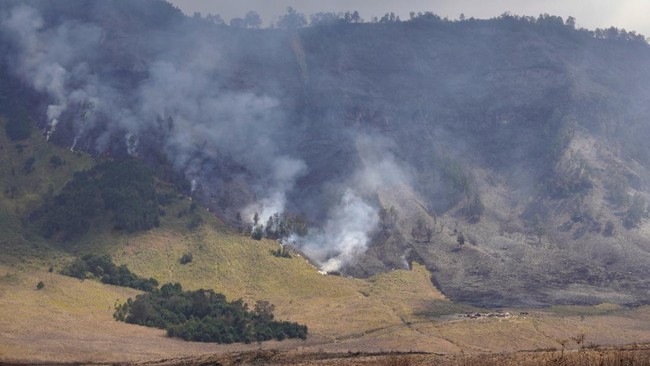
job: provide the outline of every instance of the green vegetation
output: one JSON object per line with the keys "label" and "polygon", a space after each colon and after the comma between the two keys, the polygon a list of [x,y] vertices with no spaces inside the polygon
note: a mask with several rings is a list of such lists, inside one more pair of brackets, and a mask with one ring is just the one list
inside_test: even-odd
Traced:
{"label": "green vegetation", "polygon": [[187,264],[193,261],[193,257],[192,253],[188,253],[190,252],[183,254],[179,261],[181,265],[182,264]]}
{"label": "green vegetation", "polygon": [[273,339],[282,340],[288,338],[297,338],[306,339],[307,327],[297,323],[282,321],[274,321],[274,306],[265,301],[258,301],[252,312],[248,310],[248,306],[241,300],[228,302],[225,296],[210,290],[183,291],[179,283],[164,285],[158,290],[136,296],[135,300],[129,299],[124,303],[116,306],[115,319],[129,323],[165,329],[170,337],[177,337],[190,341],[225,343],[261,341]]}
{"label": "green vegetation", "polygon": [[45,286],[44,282],[43,281],[39,281],[36,286],[37,291],[38,290],[42,290]]}
{"label": "green vegetation", "polygon": [[269,217],[265,225],[262,225],[259,221],[259,215],[255,213],[253,225],[252,229],[250,230],[252,239],[260,240],[264,237],[271,239],[278,240],[286,238],[293,234],[300,236],[304,236],[307,234],[308,228],[306,223],[302,217],[285,213],[280,214],[276,213]]}
{"label": "green vegetation", "polygon": [[46,200],[43,206],[32,214],[32,218],[38,225],[42,234],[48,238],[60,233],[64,239],[70,239],[84,234],[88,229],[93,219],[106,211],[112,212],[112,221],[116,229],[131,232],[146,230],[159,225],[159,213],[153,177],[149,169],[140,161],[133,159],[106,162],[86,171],[75,173],[74,178],[61,191],[58,195]]}
{"label": "green vegetation", "polygon": [[58,155],[55,154],[50,157],[49,162],[52,166],[52,167],[56,168],[62,165],[64,162],[59,155]]}
{"label": "green vegetation", "polygon": [[80,258],[76,258],[71,264],[62,271],[62,274],[82,279],[89,278],[98,278],[102,283],[125,287],[128,287],[144,291],[151,291],[157,288],[159,282],[153,278],[145,279],[136,275],[129,270],[126,265],[116,266],[109,255],[97,255],[89,254]]}
{"label": "green vegetation", "polygon": [[275,250],[271,250],[270,252],[273,256],[281,258],[288,258],[288,259],[292,258],[291,254],[289,249],[288,249],[284,246],[279,246],[281,247]]}

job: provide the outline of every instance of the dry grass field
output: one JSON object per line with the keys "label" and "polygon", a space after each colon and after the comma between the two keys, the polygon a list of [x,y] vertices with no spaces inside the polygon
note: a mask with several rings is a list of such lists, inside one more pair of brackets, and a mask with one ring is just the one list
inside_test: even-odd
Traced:
{"label": "dry grass field", "polygon": [[[135,295],[137,291],[106,285],[90,280],[83,281],[48,272],[46,267],[38,269],[6,266],[0,268],[0,359],[6,362],[137,362],[202,358],[213,355],[252,354],[263,351],[277,356],[279,362],[313,364],[319,356],[326,365],[350,361],[349,355],[358,355],[352,364],[403,364],[388,356],[360,356],[367,353],[418,352],[426,354],[399,356],[412,364],[426,364],[436,355],[465,354],[463,359],[443,358],[451,364],[479,365],[471,355],[555,348],[554,356],[565,347],[567,356],[584,345],[619,345],[650,342],[650,308],[624,309],[610,305],[592,308],[567,307],[544,310],[526,310],[527,315],[520,315],[521,309],[506,309],[513,317],[472,319],[458,317],[455,312],[468,310],[445,299],[431,284],[425,268],[416,264],[412,271],[398,270],[365,280],[321,275],[302,258],[295,256],[291,259],[277,258],[267,252],[277,244],[268,241],[254,242],[242,237],[230,241],[205,226],[199,235],[203,236],[203,249],[193,247],[195,260],[184,267],[178,263],[179,253],[197,244],[188,237],[184,240],[160,228],[130,241],[123,254],[115,256],[120,263],[127,263],[141,274],[183,283],[189,288],[208,287],[226,293],[229,298],[265,299],[275,303],[277,318],[307,323],[311,332],[307,341],[268,342],[249,345],[221,345],[187,342],[166,337],[164,331],[116,322],[112,317],[114,303]],[[212,261],[229,261],[233,267],[243,266],[240,272],[221,267]],[[247,249],[248,256],[218,257],[224,253]],[[585,334],[585,340],[579,346],[572,338]],[[35,288],[39,280],[46,285],[41,291]]]}

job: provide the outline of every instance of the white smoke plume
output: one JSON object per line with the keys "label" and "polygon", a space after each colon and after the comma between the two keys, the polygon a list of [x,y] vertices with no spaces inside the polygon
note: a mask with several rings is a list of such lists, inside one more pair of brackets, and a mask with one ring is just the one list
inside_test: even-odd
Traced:
{"label": "white smoke plume", "polygon": [[[94,149],[97,154],[119,146],[131,156],[138,156],[149,135],[155,134],[156,147],[165,152],[177,171],[182,172],[191,184],[192,195],[200,188],[209,189],[218,183],[210,180],[216,176],[208,172],[220,161],[230,159],[244,167],[257,178],[248,180],[256,197],[255,202],[236,208],[246,220],[252,220],[256,212],[263,223],[271,215],[284,212],[297,181],[310,171],[304,160],[295,156],[299,149],[289,148],[287,116],[279,99],[254,89],[239,90],[228,86],[225,74],[240,66],[228,64],[226,50],[218,42],[194,28],[179,26],[178,33],[152,34],[152,55],[145,61],[128,66],[143,70],[146,76],[126,88],[120,85],[120,81],[93,68],[103,64],[92,58],[102,51],[108,37],[100,26],[76,21],[65,21],[48,27],[35,9],[22,4],[0,18],[0,31],[11,40],[16,50],[15,55],[8,56],[12,71],[36,90],[48,96],[51,103],[47,106],[45,134],[48,140],[65,126],[75,134],[70,143],[72,148]],[[356,148],[363,161],[363,167],[344,182],[339,182],[334,194],[336,202],[325,202],[325,206],[311,209],[328,210],[327,219],[300,241],[299,245],[327,271],[339,270],[367,249],[371,236],[379,221],[375,194],[378,188],[399,184],[407,175],[390,151],[390,143],[378,137],[355,136]],[[129,50],[137,56],[141,50]]]}
{"label": "white smoke plume", "polygon": [[370,242],[372,234],[376,229],[379,222],[379,209],[367,197],[377,193],[379,189],[390,189],[409,182],[411,175],[404,163],[400,164],[390,151],[392,144],[383,137],[362,135],[356,137],[356,147],[363,161],[363,167],[353,176],[349,185],[343,192],[338,204],[330,210],[326,223],[322,229],[313,229],[307,237],[297,240],[303,251],[321,265],[321,269],[327,272],[338,271],[354,261],[358,256],[366,251]]}
{"label": "white smoke plume", "polygon": [[102,33],[100,29],[94,25],[82,24],[71,22],[65,23],[55,29],[44,29],[44,22],[36,10],[28,6],[23,5],[15,7],[2,21],[0,29],[12,36],[18,48],[18,55],[11,63],[15,72],[31,83],[35,90],[48,94],[53,101],[47,108],[48,127],[46,133],[48,140],[55,131],[62,115],[71,103],[91,103],[97,100],[93,86],[83,81],[91,76],[84,60],[85,53],[91,54],[100,41]]}
{"label": "white smoke plume", "polygon": [[352,189],[348,189],[344,193],[338,205],[334,207],[323,229],[313,229],[308,236],[301,240],[303,244],[302,249],[308,256],[316,261],[321,265],[321,269],[327,272],[337,271],[350,262],[358,255],[364,252],[367,248],[370,233],[378,224],[379,218],[377,209],[367,203]]}
{"label": "white smoke plume", "polygon": [[286,192],[290,191],[294,187],[296,179],[305,174],[307,167],[303,161],[284,156],[273,161],[270,188],[266,196],[257,202],[247,207],[243,210],[244,218],[252,222],[255,214],[258,214],[261,219],[265,220],[276,213],[284,213],[287,199]]}
{"label": "white smoke plume", "polygon": [[284,118],[277,100],[269,96],[246,91],[236,92],[229,91],[221,85],[222,58],[223,50],[210,39],[191,29],[161,36],[167,46],[156,50],[160,54],[146,67],[147,77],[126,96],[109,81],[102,79],[89,65],[95,51],[101,46],[104,36],[99,26],[72,21],[64,22],[53,29],[45,27],[43,19],[35,9],[22,4],[0,19],[0,30],[11,38],[18,50],[11,60],[13,72],[32,85],[35,90],[47,94],[52,102],[47,108],[47,126],[45,132],[48,141],[61,124],[71,125],[75,135],[71,143],[71,149],[75,149],[80,140],[87,138],[86,134],[101,123],[101,135],[94,137],[94,149],[100,153],[112,148],[113,136],[123,136],[125,152],[133,156],[137,155],[143,136],[157,128],[158,121],[167,121],[169,125],[161,141],[161,146],[177,169],[185,173],[188,180],[195,182],[206,180],[202,177],[205,159],[215,160],[226,156],[231,157],[260,177],[271,178],[258,186],[256,192],[260,200],[250,208],[266,215],[284,211],[287,191],[292,189],[296,180],[306,171],[305,163],[282,152],[278,143],[283,128]]}

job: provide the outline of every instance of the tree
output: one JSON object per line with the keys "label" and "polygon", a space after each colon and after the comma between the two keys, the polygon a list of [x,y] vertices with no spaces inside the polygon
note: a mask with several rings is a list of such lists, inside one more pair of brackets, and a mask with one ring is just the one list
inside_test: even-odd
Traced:
{"label": "tree", "polygon": [[262,22],[262,19],[258,13],[254,11],[251,11],[247,12],[243,20],[244,24],[243,24],[245,28],[257,29],[261,26]]}
{"label": "tree", "polygon": [[359,23],[363,22],[358,11],[350,12],[349,11],[345,13],[343,17],[343,21],[347,23]]}
{"label": "tree", "polygon": [[391,12],[390,13],[386,13],[379,21],[381,23],[387,23],[396,22],[400,22],[400,20],[399,16],[396,16],[395,13]]}
{"label": "tree", "polygon": [[245,23],[244,19],[240,18],[232,18],[229,23],[230,26],[234,28],[245,28]]}
{"label": "tree", "polygon": [[264,230],[263,225],[255,225],[251,234],[251,237],[256,240],[261,240],[264,235]]}
{"label": "tree", "polygon": [[469,221],[474,223],[479,221],[482,214],[484,210],[484,204],[483,204],[479,194],[476,192],[470,200],[468,196],[468,203],[466,207],[466,215]]}
{"label": "tree", "polygon": [[310,15],[310,25],[313,26],[330,25],[335,24],[341,20],[338,15],[334,13],[330,12],[318,12]]}
{"label": "tree", "polygon": [[[205,18],[205,19],[214,24],[219,25],[223,25],[226,23],[225,22],[222,17],[218,14],[214,15],[212,14],[208,14]],[[167,122],[168,122],[168,126],[170,130],[173,128],[173,121],[170,116]]]}
{"label": "tree", "polygon": [[457,238],[457,243],[460,249],[465,243],[465,238],[461,231],[460,233],[459,231]]}
{"label": "tree", "polygon": [[573,29],[575,29],[576,24],[576,20],[575,17],[571,16],[570,16],[566,19],[565,24],[565,25]]}
{"label": "tree", "polygon": [[264,321],[271,321],[275,318],[273,312],[275,308],[274,305],[264,300],[258,300],[254,307],[253,314],[257,317]]}
{"label": "tree", "polygon": [[288,7],[285,15],[281,16],[276,25],[280,28],[290,30],[295,30],[304,27],[307,23],[305,15],[296,11],[293,7]]}

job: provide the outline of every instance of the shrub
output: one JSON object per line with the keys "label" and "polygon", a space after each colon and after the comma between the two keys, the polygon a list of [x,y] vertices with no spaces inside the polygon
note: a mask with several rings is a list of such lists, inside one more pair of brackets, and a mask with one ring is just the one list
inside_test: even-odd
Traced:
{"label": "shrub", "polygon": [[187,253],[183,254],[179,261],[180,263],[180,264],[184,265],[189,263],[193,261],[193,257],[192,253]]}
{"label": "shrub", "polygon": [[45,285],[43,281],[39,281],[36,286],[36,289],[39,290],[43,289],[45,286]]}
{"label": "shrub", "polygon": [[55,154],[50,157],[49,162],[55,169],[63,164],[63,160],[57,155]]}
{"label": "shrub", "polygon": [[284,246],[282,246],[276,250],[272,250],[270,251],[273,256],[283,258],[292,258],[292,257],[289,250]]}

